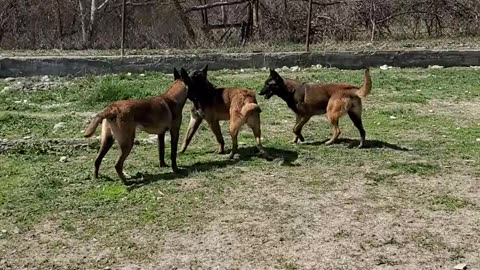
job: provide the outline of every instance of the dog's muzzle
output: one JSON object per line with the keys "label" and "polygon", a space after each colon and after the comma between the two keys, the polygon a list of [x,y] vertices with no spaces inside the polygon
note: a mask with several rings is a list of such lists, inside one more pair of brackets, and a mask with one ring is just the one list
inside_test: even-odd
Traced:
{"label": "dog's muzzle", "polygon": [[266,97],[264,98],[266,99],[270,99],[273,95],[273,91],[271,91],[268,89],[262,89],[262,91],[258,94]]}

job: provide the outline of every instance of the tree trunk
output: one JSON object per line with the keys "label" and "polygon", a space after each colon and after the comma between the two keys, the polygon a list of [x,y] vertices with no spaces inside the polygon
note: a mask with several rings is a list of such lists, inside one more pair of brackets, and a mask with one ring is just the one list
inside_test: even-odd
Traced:
{"label": "tree trunk", "polygon": [[82,35],[83,47],[86,45],[87,41],[87,26],[85,10],[83,4],[82,0],[78,0],[79,5],[80,19]]}
{"label": "tree trunk", "polygon": [[56,0],[56,24],[58,25],[56,25],[59,41],[60,49],[63,49],[63,25],[61,13],[59,0]]}
{"label": "tree trunk", "polygon": [[178,0],[172,0],[175,8],[186,30],[188,37],[191,42],[195,44],[195,40],[196,38],[195,33],[191,24],[188,17],[185,14],[181,5]]}

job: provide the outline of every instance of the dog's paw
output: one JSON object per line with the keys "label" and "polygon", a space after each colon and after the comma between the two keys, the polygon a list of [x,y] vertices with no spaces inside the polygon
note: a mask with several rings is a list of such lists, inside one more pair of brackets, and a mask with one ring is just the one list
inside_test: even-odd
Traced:
{"label": "dog's paw", "polygon": [[163,162],[164,163],[160,163],[159,167],[162,168],[168,168],[169,166],[167,163]]}

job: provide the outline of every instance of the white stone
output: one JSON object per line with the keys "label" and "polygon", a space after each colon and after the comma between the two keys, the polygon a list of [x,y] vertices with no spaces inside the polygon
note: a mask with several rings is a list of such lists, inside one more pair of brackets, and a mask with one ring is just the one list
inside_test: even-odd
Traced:
{"label": "white stone", "polygon": [[455,265],[454,268],[456,270],[462,270],[467,269],[468,265],[464,263],[462,263]]}
{"label": "white stone", "polygon": [[67,162],[67,157],[66,156],[62,156],[59,161],[64,163]]}
{"label": "white stone", "polygon": [[301,70],[302,69],[298,66],[294,66],[289,69],[293,72],[297,72]]}
{"label": "white stone", "polygon": [[390,116],[390,119],[396,119],[398,118],[394,116]]}
{"label": "white stone", "polygon": [[429,68],[432,69],[441,69],[445,67],[438,65],[437,65],[430,65]]}
{"label": "white stone", "polygon": [[392,68],[392,67],[385,64],[385,65],[380,66],[380,69],[383,70],[387,70]]}
{"label": "white stone", "polygon": [[55,131],[56,131],[65,127],[65,122],[60,122],[56,124],[55,124],[53,128],[54,130]]}

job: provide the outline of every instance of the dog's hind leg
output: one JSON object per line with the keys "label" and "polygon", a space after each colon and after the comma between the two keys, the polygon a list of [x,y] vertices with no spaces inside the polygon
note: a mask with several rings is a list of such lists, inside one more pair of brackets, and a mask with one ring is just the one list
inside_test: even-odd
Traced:
{"label": "dog's hind leg", "polygon": [[224,140],[222,135],[220,126],[219,121],[215,120],[211,122],[209,122],[209,124],[210,128],[214,134],[218,143],[219,143],[219,148],[217,152],[219,154],[223,154],[225,153],[224,148]]}
{"label": "dog's hind leg", "polygon": [[198,115],[194,109],[195,108],[192,108],[190,120],[186,136],[182,145],[180,152],[183,153],[185,152],[194,135],[198,129],[203,119]]}
{"label": "dog's hind leg", "polygon": [[159,166],[162,167],[168,167],[168,166],[165,161],[165,132],[158,134],[158,143],[159,161]]}
{"label": "dog's hind leg", "polygon": [[111,130],[107,121],[108,120],[103,120],[102,124],[102,128],[101,139],[100,149],[94,163],[94,177],[98,179],[99,169],[102,161],[105,156],[112,146],[114,142],[114,139],[112,135]]}
{"label": "dog's hind leg", "polygon": [[310,120],[311,116],[304,116],[296,115],[296,123],[293,129],[293,133],[295,134],[294,141],[293,139],[292,143],[297,143],[299,139],[302,142],[304,142],[304,138],[301,133],[303,126]]}
{"label": "dog's hind leg", "polygon": [[358,148],[362,148],[364,145],[365,141],[366,133],[363,127],[361,116],[362,112],[362,106],[359,100],[348,112],[348,114],[355,126],[358,130],[360,134],[360,144],[359,142]]}
{"label": "dog's hind leg", "polygon": [[120,147],[121,154],[116,163],[115,168],[118,175],[124,184],[129,185],[123,171],[124,163],[126,159],[130,153],[134,144],[135,132],[135,126],[131,125],[126,125],[122,127],[116,126],[113,132],[114,136],[118,143],[119,149]]}
{"label": "dog's hind leg", "polygon": [[327,107],[327,117],[332,127],[333,133],[331,139],[324,144],[329,145],[333,143],[334,143],[341,133],[341,131],[339,127],[339,120],[343,115],[347,113],[351,104],[350,103],[350,99],[348,98],[334,98],[336,99],[331,99]]}
{"label": "dog's hind leg", "polygon": [[232,148],[231,152],[229,156],[230,159],[233,159],[238,149],[238,134],[240,130],[242,123],[242,118],[234,117],[230,120],[230,132],[232,143]]}
{"label": "dog's hind leg", "polygon": [[250,116],[247,121],[247,125],[252,129],[254,136],[256,140],[256,145],[261,155],[267,159],[269,159],[270,158],[265,150],[262,145],[261,140],[261,130],[260,117],[259,113],[257,113]]}

